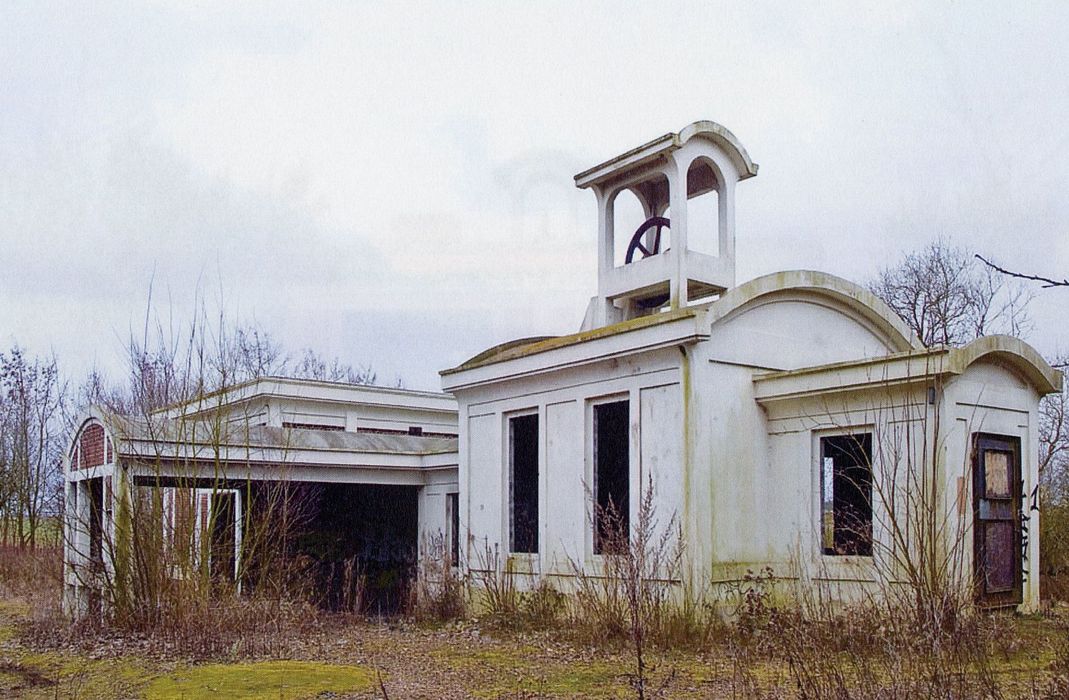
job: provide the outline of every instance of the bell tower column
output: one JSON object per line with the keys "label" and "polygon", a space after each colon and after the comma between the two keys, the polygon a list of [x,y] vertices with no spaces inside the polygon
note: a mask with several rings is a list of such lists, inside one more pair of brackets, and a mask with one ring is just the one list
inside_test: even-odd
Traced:
{"label": "bell tower column", "polygon": [[688,300],[686,261],[687,239],[687,216],[686,173],[670,154],[665,172],[669,183],[669,194],[671,221],[671,250],[673,273],[670,290],[670,304],[672,309],[686,307]]}

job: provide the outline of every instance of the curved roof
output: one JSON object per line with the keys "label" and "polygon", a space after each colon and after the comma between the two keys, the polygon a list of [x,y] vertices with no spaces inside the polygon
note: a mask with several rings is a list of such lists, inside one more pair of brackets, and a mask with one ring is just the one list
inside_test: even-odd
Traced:
{"label": "curved roof", "polygon": [[758,165],[752,161],[748,153],[734,134],[718,123],[707,120],[699,120],[688,125],[676,133],[670,132],[601,163],[574,176],[576,187],[584,188],[604,181],[617,175],[623,170],[632,168],[665,154],[679,149],[691,139],[697,137],[706,138],[721,148],[733,162],[738,172],[740,180],[755,176],[758,171]]}
{"label": "curved roof", "polygon": [[992,335],[979,338],[960,348],[955,348],[951,355],[960,372],[973,363],[986,359],[993,359],[1006,363],[1018,371],[1042,394],[1061,392],[1063,377],[1062,373],[1050,366],[1037,351],[1021,339],[1005,335]]}
{"label": "curved roof", "polygon": [[742,309],[767,298],[792,294],[818,296],[852,311],[858,319],[864,322],[895,352],[924,349],[922,345],[903,320],[880,299],[865,289],[840,277],[816,271],[798,270],[775,273],[757,278],[727,291],[716,301],[636,318],[592,330],[564,336],[521,339],[498,345],[481,352],[457,367],[440,372],[443,376],[482,366],[510,360],[562,347],[672,321],[683,317],[704,314],[707,328],[734,315]]}
{"label": "curved roof", "polygon": [[510,340],[493,346],[481,352],[461,363],[460,367],[469,367],[479,365],[489,360],[494,357],[513,349],[558,338],[559,336],[548,336],[534,336]]}
{"label": "curved roof", "polygon": [[515,340],[497,345],[479,353],[457,367],[439,371],[440,375],[447,376],[475,368],[507,361],[637,330],[697,316],[703,307],[695,306],[635,318],[609,325],[564,336],[542,336]]}
{"label": "curved roof", "polygon": [[708,139],[716,143],[732,158],[738,170],[740,179],[746,179],[757,175],[758,165],[752,161],[748,153],[741,143],[733,133],[718,123],[707,120],[699,120],[681,129],[677,136],[677,143],[681,146],[692,138],[700,136]]}
{"label": "curved roof", "polygon": [[870,324],[884,339],[894,351],[920,350],[923,346],[907,324],[881,299],[859,285],[831,274],[809,270],[793,270],[774,273],[760,277],[728,290],[717,300],[709,304],[707,313],[711,325],[735,315],[739,310],[769,296],[795,292],[823,297],[848,308]]}
{"label": "curved roof", "polygon": [[115,432],[113,422],[115,416],[98,405],[94,404],[84,410],[73,424],[75,428],[71,433],[68,441],[66,450],[64,454],[69,456],[82,433],[88,425],[95,422],[101,424],[109,435]]}

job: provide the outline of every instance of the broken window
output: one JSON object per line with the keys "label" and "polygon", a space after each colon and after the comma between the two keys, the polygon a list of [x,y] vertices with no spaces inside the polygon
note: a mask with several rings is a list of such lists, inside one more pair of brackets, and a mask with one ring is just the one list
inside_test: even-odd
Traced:
{"label": "broken window", "polygon": [[870,433],[823,437],[820,441],[821,520],[822,550],[825,555],[850,555],[871,556],[873,519],[872,502],[872,437]]}
{"label": "broken window", "polygon": [[599,554],[625,544],[629,529],[629,404],[627,400],[598,404],[593,407],[593,430],[595,513],[594,553]]}
{"label": "broken window", "polygon": [[531,414],[509,418],[510,456],[510,551],[520,553],[538,553],[538,414]]}

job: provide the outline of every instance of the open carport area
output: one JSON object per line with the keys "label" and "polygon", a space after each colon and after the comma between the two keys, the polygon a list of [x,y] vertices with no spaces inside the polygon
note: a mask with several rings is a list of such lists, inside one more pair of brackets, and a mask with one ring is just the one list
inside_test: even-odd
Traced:
{"label": "open carport area", "polygon": [[456,491],[456,442],[455,438],[303,428],[238,425],[169,419],[141,421],[98,415],[87,418],[74,444],[67,485],[69,542],[65,580],[68,605],[84,610],[99,610],[102,594],[126,578],[139,584],[145,576],[166,576],[178,580],[207,575],[216,589],[228,587],[245,594],[282,582],[322,609],[394,615],[409,603],[423,542],[455,538],[447,511]]}

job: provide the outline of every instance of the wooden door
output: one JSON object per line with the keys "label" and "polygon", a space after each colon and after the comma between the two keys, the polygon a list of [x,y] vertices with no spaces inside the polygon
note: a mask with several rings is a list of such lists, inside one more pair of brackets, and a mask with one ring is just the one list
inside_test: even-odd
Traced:
{"label": "wooden door", "polygon": [[1017,605],[1022,601],[1021,499],[1020,443],[1018,438],[976,433],[974,437],[974,569],[978,604],[991,607]]}

